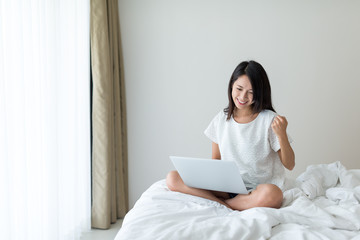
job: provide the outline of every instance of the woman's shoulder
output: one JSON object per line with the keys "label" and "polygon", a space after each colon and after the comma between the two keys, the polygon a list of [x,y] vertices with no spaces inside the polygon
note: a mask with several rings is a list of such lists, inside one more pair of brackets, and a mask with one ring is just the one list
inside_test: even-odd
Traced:
{"label": "woman's shoulder", "polygon": [[214,118],[221,120],[226,120],[227,116],[227,114],[224,110],[220,110],[215,116]]}
{"label": "woman's shoulder", "polygon": [[213,118],[208,127],[208,128],[210,127],[215,128],[219,129],[217,128],[222,128],[224,125],[226,121],[227,116],[225,112],[222,110],[223,111],[219,111]]}
{"label": "woman's shoulder", "polygon": [[262,110],[259,115],[260,115],[263,120],[270,122],[273,122],[271,121],[275,118],[274,117],[278,115],[277,113],[271,110],[269,110],[265,109],[267,110]]}
{"label": "woman's shoulder", "polygon": [[261,113],[265,116],[271,117],[275,117],[277,114],[277,113],[271,110],[265,109],[264,111],[263,109]]}

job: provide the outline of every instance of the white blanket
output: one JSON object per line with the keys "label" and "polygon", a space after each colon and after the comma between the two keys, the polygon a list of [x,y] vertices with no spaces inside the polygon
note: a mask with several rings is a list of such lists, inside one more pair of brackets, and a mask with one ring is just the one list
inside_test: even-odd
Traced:
{"label": "white blanket", "polygon": [[346,170],[340,162],[311,166],[295,180],[287,180],[287,188],[284,192],[284,200],[281,209],[263,208],[255,208],[243,211],[234,211],[216,202],[209,200],[185,194],[169,191],[164,180],[154,183],[149,189],[144,192],[131,211],[126,215],[122,226],[115,239],[197,239],[289,239],[293,240],[302,239],[360,239],[360,170]]}

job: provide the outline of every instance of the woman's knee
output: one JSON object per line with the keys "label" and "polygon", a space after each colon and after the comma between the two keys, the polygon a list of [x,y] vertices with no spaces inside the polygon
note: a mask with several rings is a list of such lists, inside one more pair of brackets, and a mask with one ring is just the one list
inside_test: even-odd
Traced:
{"label": "woman's knee", "polygon": [[184,183],[183,182],[178,172],[176,171],[170,171],[167,176],[166,179],[166,183],[168,187],[171,191],[179,191],[179,190]]}
{"label": "woman's knee", "polygon": [[259,184],[252,194],[256,194],[256,198],[257,204],[259,207],[263,207],[280,208],[282,204],[283,198],[283,194],[280,188],[273,184]]}

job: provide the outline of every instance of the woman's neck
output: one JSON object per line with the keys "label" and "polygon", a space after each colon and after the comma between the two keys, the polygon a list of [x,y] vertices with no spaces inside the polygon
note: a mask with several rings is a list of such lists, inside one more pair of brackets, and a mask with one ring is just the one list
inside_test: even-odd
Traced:
{"label": "woman's neck", "polygon": [[253,115],[253,112],[251,108],[249,108],[241,110],[237,108],[235,108],[233,114],[234,112],[234,116],[237,117],[248,117]]}
{"label": "woman's neck", "polygon": [[235,109],[233,113],[233,117],[236,122],[241,123],[248,123],[252,121],[257,117],[258,113],[253,113],[252,109],[246,110],[245,109],[243,110]]}

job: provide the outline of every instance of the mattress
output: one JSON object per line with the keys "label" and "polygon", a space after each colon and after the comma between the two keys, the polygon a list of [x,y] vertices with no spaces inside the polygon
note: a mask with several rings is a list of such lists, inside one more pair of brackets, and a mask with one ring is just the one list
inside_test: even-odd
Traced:
{"label": "mattress", "polygon": [[123,225],[117,234],[115,240],[126,239],[194,239],[198,240],[205,239],[289,239],[293,240],[302,239],[360,239],[360,169],[348,170],[339,162],[309,166],[297,179],[287,179],[282,207],[278,209],[260,207],[242,211],[235,211],[213,201],[198,197],[170,191],[167,187],[164,179],[156,182],[144,192],[132,209],[128,212],[123,221]]}

